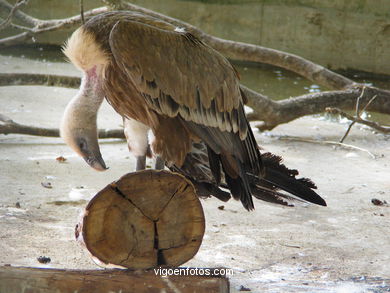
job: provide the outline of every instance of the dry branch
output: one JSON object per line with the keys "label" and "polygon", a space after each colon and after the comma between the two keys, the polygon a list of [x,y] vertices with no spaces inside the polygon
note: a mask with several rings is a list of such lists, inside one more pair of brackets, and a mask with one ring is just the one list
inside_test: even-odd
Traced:
{"label": "dry branch", "polygon": [[[3,47],[26,43],[27,42],[33,42],[33,37],[40,34],[47,32],[54,31],[67,28],[72,27],[81,23],[81,16],[79,15],[63,19],[42,20],[37,18],[32,17],[18,10],[14,14],[14,18],[30,26],[21,26],[15,25],[11,22],[8,24],[20,29],[25,30],[24,32],[8,37],[0,39],[0,48]],[[84,13],[85,20],[93,16],[104,12],[108,10],[106,7],[102,7],[94,9]],[[4,0],[0,0],[0,9],[7,12],[7,13],[11,13],[13,6]]]}
{"label": "dry branch", "polygon": [[338,108],[334,108],[328,107],[330,108],[326,108],[326,112],[333,114],[337,114],[353,122],[350,124],[352,125],[352,123],[358,123],[368,126],[378,131],[379,132],[387,134],[390,133],[390,126],[386,126],[382,125],[377,122],[364,119],[360,117],[349,115],[351,114],[346,113],[340,109]]}
{"label": "dry branch", "polygon": [[309,143],[325,145],[332,145],[337,147],[341,147],[347,149],[356,150],[367,153],[372,159],[376,159],[378,155],[373,154],[373,153],[366,149],[362,148],[352,145],[334,141],[322,140],[307,139],[305,138],[293,136],[279,136],[278,139],[283,140],[293,141]]}
{"label": "dry branch", "polygon": [[79,77],[63,76],[59,75],[43,74],[39,74],[33,73],[35,74],[25,73],[0,73],[0,86],[18,86],[35,85],[52,86],[70,88],[79,88],[81,81]]}
{"label": "dry branch", "polygon": [[[147,14],[184,28],[204,41],[229,58],[240,60],[265,63],[284,68],[294,72],[325,87],[336,90],[305,95],[277,102],[245,87],[241,86],[248,99],[248,105],[255,111],[247,116],[251,120],[258,120],[263,122],[258,128],[262,130],[269,130],[280,124],[289,122],[300,117],[324,112],[326,107],[335,107],[345,110],[354,109],[356,98],[362,94],[361,90],[364,86],[353,81],[343,76],[298,56],[291,54],[259,46],[226,40],[209,35],[192,25],[133,4],[126,3],[120,0],[104,0],[109,6],[118,9],[126,9]],[[29,38],[38,34],[45,32],[63,29],[81,22],[80,15],[64,19],[52,20],[40,20],[27,15],[17,10],[13,17],[34,27],[18,35],[0,40],[0,47],[23,43]],[[375,87],[366,87],[366,91],[362,97],[362,102],[368,103],[368,98],[377,95],[369,110],[386,114],[390,114],[390,91],[383,90]],[[85,12],[86,19],[94,15],[107,11],[108,7],[102,7]],[[37,76],[35,82],[41,81],[49,85],[54,85],[53,80],[42,76]],[[0,8],[5,8],[9,13],[13,7],[4,0],[0,0]],[[60,78],[65,86],[73,87],[78,84],[75,82]],[[26,76],[26,84],[32,84],[35,80]],[[0,79],[0,84],[9,77],[2,75]],[[23,79],[16,82],[22,83]],[[61,81],[56,81],[59,86]]]}
{"label": "dry branch", "polygon": [[10,25],[13,17],[14,15],[17,11],[20,6],[24,5],[29,1],[27,0],[18,0],[14,6],[13,6],[5,20],[1,23],[0,24],[0,30],[4,29]]}
{"label": "dry branch", "polygon": [[[37,136],[52,137],[60,137],[59,129],[53,128],[45,128],[26,125],[15,122],[11,119],[4,115],[0,114],[0,134],[21,134]],[[124,135],[123,129],[100,129],[98,133],[99,138],[125,138]]]}
{"label": "dry branch", "polygon": [[[390,114],[390,92],[376,88],[368,87],[355,87],[350,89],[339,91],[332,91],[313,93],[279,101],[275,101],[242,85],[241,86],[248,99],[247,105],[254,109],[254,113],[249,113],[247,116],[250,121],[262,121],[262,124],[257,127],[261,130],[270,130],[280,124],[289,122],[302,116],[323,113],[327,107],[335,107],[347,110],[353,110],[356,106],[356,99],[361,95],[360,103],[370,103],[370,110],[376,112],[386,114]],[[80,84],[80,78],[76,77],[64,76],[45,74],[33,74],[17,73],[19,74],[0,73],[0,86],[13,85],[40,85],[55,86],[71,88],[78,88]],[[376,94],[376,99],[370,102],[371,98]]]}

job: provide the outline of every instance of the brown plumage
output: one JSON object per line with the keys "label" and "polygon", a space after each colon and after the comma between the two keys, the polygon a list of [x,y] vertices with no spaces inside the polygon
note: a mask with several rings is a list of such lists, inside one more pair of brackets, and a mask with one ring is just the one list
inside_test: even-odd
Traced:
{"label": "brown plumage", "polygon": [[[92,18],[76,31],[68,41],[64,51],[70,60],[84,72],[84,82],[79,95],[87,97],[95,95],[98,102],[104,96],[117,112],[123,116],[141,122],[153,131],[155,138],[152,144],[152,150],[173,166],[181,167],[191,149],[193,142],[203,141],[207,148],[210,169],[218,185],[223,171],[224,179],[234,198],[240,199],[246,209],[253,209],[250,178],[264,176],[264,169],[258,147],[244,112],[243,102],[245,98],[240,90],[238,74],[226,58],[194,36],[158,19],[137,13],[115,11],[102,14]],[[72,112],[68,109],[64,119],[63,133],[73,133],[67,130],[67,121],[72,119]],[[71,139],[64,135],[69,144],[77,145],[78,137]]]}
{"label": "brown plumage", "polygon": [[[324,201],[319,197],[313,189],[317,189],[316,185],[308,178],[296,178],[299,174],[297,170],[287,168],[282,162],[282,158],[268,152],[261,155],[266,175],[262,178],[255,176],[250,176],[249,180],[252,194],[255,198],[272,203],[289,206],[293,206],[296,201],[307,201],[319,204],[326,205]],[[184,164],[180,167],[175,165],[167,167],[172,171],[177,172],[185,176],[192,181],[199,197],[208,197],[213,196],[223,201],[227,201],[231,198],[230,194],[220,188],[227,188],[225,179],[221,177],[221,182],[218,184],[213,175],[210,166],[207,151],[207,147],[202,143],[194,143],[191,150],[187,155]]]}

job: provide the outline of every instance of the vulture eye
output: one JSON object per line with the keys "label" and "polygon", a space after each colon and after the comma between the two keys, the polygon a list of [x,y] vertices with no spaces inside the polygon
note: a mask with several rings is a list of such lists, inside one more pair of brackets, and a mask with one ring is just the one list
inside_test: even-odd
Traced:
{"label": "vulture eye", "polygon": [[81,151],[85,152],[88,148],[87,147],[87,143],[85,139],[83,138],[82,138],[78,140],[78,147],[79,147]]}

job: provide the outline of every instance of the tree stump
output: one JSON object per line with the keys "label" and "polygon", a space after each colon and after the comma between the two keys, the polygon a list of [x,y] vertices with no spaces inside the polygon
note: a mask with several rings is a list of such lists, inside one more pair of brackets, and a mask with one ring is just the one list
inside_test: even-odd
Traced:
{"label": "tree stump", "polygon": [[102,189],[87,205],[85,214],[80,224],[76,226],[76,238],[83,241],[89,252],[101,262],[108,265],[114,265],[132,269],[144,269],[161,266],[179,266],[192,258],[198,251],[204,234],[205,224],[203,210],[192,183],[180,174],[167,171],[145,170],[126,175]]}

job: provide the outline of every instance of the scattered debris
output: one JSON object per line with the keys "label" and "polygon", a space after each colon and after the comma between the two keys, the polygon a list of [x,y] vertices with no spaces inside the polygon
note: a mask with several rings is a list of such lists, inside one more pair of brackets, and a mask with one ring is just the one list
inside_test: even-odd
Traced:
{"label": "scattered debris", "polygon": [[[382,213],[380,213],[379,216],[382,216],[383,218],[384,214]],[[373,215],[377,216],[379,215],[377,213],[373,213]]]}
{"label": "scattered debris", "polygon": [[287,247],[294,248],[302,248],[299,246],[295,245],[285,244],[281,243],[280,245]]}
{"label": "scattered debris", "polygon": [[218,207],[219,210],[224,210],[225,206],[223,205],[219,206]]}
{"label": "scattered debris", "polygon": [[46,264],[50,262],[51,262],[51,261],[50,257],[43,256],[39,256],[37,259],[39,263]]}
{"label": "scattered debris", "polygon": [[68,160],[65,158],[66,157],[60,156],[56,158],[56,161],[60,163],[64,163]]}
{"label": "scattered debris", "polygon": [[53,188],[52,184],[51,183],[46,181],[47,182],[41,182],[41,184],[44,188],[48,188],[49,189]]}
{"label": "scattered debris", "polygon": [[76,206],[80,205],[84,205],[88,202],[86,200],[80,199],[82,200],[70,201],[62,201],[60,200],[48,202],[46,203],[48,204],[60,206],[65,205]]}
{"label": "scattered debris", "polygon": [[242,285],[241,285],[238,290],[239,291],[251,291],[251,289]]}
{"label": "scattered debris", "polygon": [[350,188],[343,192],[341,193],[343,194],[347,194],[352,193],[355,187],[350,187]]}
{"label": "scattered debris", "polygon": [[372,204],[379,206],[381,206],[388,205],[386,201],[384,199],[383,201],[376,198],[372,198],[374,199],[371,199]]}
{"label": "scattered debris", "polygon": [[21,206],[19,202],[16,202],[15,205],[16,208],[21,208]]}

